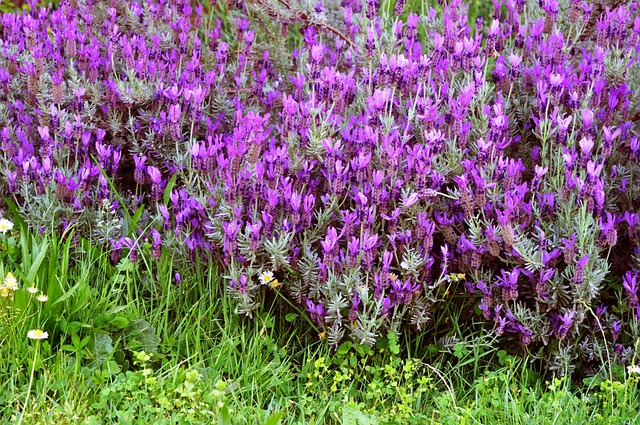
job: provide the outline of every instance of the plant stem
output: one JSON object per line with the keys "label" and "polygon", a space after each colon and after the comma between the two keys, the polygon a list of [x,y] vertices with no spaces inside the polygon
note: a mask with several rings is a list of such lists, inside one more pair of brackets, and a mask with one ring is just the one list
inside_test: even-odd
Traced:
{"label": "plant stem", "polygon": [[33,362],[30,377],[27,393],[25,402],[19,419],[18,424],[19,425],[21,424],[28,404],[34,376],[35,368],[37,358],[38,350],[40,342],[36,340],[36,343]]}

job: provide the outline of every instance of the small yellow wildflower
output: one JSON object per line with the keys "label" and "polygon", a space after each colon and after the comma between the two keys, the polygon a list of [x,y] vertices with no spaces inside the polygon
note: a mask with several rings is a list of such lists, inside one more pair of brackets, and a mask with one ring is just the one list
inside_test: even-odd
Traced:
{"label": "small yellow wildflower", "polygon": [[1,287],[0,285],[0,296],[5,298],[10,296],[11,294],[12,296],[12,291],[9,290],[6,286],[2,285]]}
{"label": "small yellow wildflower", "polygon": [[48,300],[48,296],[42,292],[40,292],[40,293],[36,298],[39,302],[43,303],[47,301]]}
{"label": "small yellow wildflower", "polygon": [[29,339],[36,340],[40,340],[47,339],[49,335],[48,332],[40,330],[41,329],[34,329],[29,331],[27,335]]}
{"label": "small yellow wildflower", "polygon": [[17,280],[12,273],[8,273],[4,279],[4,285],[8,290],[12,291],[16,291],[19,287]]}
{"label": "small yellow wildflower", "polygon": [[278,288],[280,285],[278,279],[273,278],[269,283],[270,287],[274,289]]}
{"label": "small yellow wildflower", "polygon": [[322,341],[322,339],[326,339],[327,335],[326,336],[326,332],[321,332],[320,334],[319,332],[319,337]]}
{"label": "small yellow wildflower", "polygon": [[34,286],[30,286],[32,287],[28,287],[27,290],[30,294],[36,294],[38,293],[38,289]]}
{"label": "small yellow wildflower", "polygon": [[7,233],[7,232],[12,230],[14,226],[12,222],[7,219],[2,218],[1,220],[0,218],[0,233],[3,234]]}

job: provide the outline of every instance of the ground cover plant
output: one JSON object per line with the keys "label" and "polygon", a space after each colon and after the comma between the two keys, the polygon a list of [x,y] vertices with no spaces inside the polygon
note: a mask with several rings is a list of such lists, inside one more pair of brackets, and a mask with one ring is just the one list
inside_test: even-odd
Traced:
{"label": "ground cover plant", "polygon": [[[417,376],[441,377],[426,365],[416,366],[411,355],[366,365],[379,349],[398,355],[397,337],[403,350],[423,359],[436,353],[458,359],[472,378],[465,387],[493,389],[479,381],[483,363],[496,364],[498,353],[521,356],[542,379],[565,378],[540,391],[552,391],[583,378],[609,396],[636,397],[625,370],[637,365],[638,317],[638,156],[640,15],[637,1],[609,7],[585,1],[494,1],[491,9],[474,3],[475,20],[462,0],[434,4],[397,1],[291,3],[284,0],[252,0],[232,3],[66,1],[43,8],[30,1],[19,13],[3,13],[0,23],[0,177],[4,211],[21,224],[17,236],[4,238],[2,274],[8,309],[14,332],[7,349],[18,371],[30,363],[32,377],[42,356],[75,351],[77,367],[108,371],[97,385],[107,385],[95,409],[114,408],[126,423],[135,409],[114,393],[148,398],[168,420],[199,421],[198,412],[226,416],[226,379],[206,378],[216,392],[194,391],[204,372],[181,369],[180,356],[201,365],[212,355],[201,346],[201,320],[220,321],[201,303],[206,295],[225,293],[224,304],[235,312],[223,320],[255,324],[269,317],[297,331],[298,357],[319,344],[334,355],[327,369],[319,358],[296,365],[317,370],[299,373],[321,387],[328,373],[334,381],[325,397],[341,397],[353,403],[321,412],[304,405],[316,395],[295,384],[301,414],[354,422],[370,420],[369,404],[359,405],[357,395],[398,386],[388,420],[402,420],[426,411],[420,395],[441,387]],[[438,399],[465,418],[481,413],[457,404],[452,388]],[[197,316],[171,301],[195,286]],[[284,393],[275,406],[261,405],[256,415],[287,411]],[[360,360],[368,368],[364,384],[348,385]],[[165,343],[174,350],[163,371],[159,347]],[[78,268],[77,278],[69,279],[69,269],[98,264],[98,274]],[[577,409],[614,409],[586,401],[576,400]],[[95,320],[77,320],[87,305],[94,305]],[[33,330],[41,342],[31,346],[21,335]],[[526,405],[539,394],[512,396]],[[283,379],[286,369],[265,369]],[[173,341],[170,329],[186,336]]]}
{"label": "ground cover plant", "polygon": [[[568,379],[545,380],[532,361],[495,349],[493,332],[477,333],[448,344],[430,344],[426,351],[394,334],[388,334],[373,347],[346,342],[336,352],[321,341],[312,329],[282,315],[279,308],[270,308],[249,320],[234,313],[233,302],[219,285],[213,261],[182,269],[182,285],[174,286],[171,254],[165,252],[160,260],[154,260],[150,247],[142,248],[138,264],[123,258],[115,267],[109,262],[109,253],[82,239],[74,248],[71,240],[30,232],[23,222],[2,235],[4,272],[1,322],[4,336],[0,345],[0,417],[7,423],[41,424],[180,423],[285,424],[488,423],[499,420],[515,423],[634,423],[638,417],[638,368],[615,370],[611,378],[593,379],[576,388]],[[15,308],[26,299],[33,300],[26,308]],[[135,282],[145,282],[146,288],[136,290]],[[31,331],[47,329],[45,336]],[[200,283],[210,283],[211,292]]]}

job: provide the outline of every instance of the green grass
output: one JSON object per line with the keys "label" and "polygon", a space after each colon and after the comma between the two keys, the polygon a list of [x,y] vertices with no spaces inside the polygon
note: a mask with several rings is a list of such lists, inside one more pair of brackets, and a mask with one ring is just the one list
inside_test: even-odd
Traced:
{"label": "green grass", "polygon": [[[3,297],[0,324],[0,417],[3,423],[46,424],[218,423],[223,424],[322,424],[443,423],[447,424],[528,423],[639,423],[638,375],[628,377],[623,369],[616,380],[592,380],[578,388],[568,380],[550,380],[526,357],[515,357],[494,348],[494,336],[480,326],[463,330],[457,325],[459,312],[442,310],[451,323],[435,323],[429,333],[401,338],[392,333],[381,338],[373,349],[347,341],[334,352],[304,318],[304,312],[294,311],[277,292],[254,318],[239,317],[211,260],[198,258],[189,269],[174,270],[175,261],[167,251],[160,260],[153,260],[143,248],[138,263],[123,260],[113,266],[107,253],[85,240],[32,233],[18,219],[13,231],[0,237],[0,279],[13,272],[21,286],[11,297]],[[30,329],[44,329],[50,338],[34,342],[25,336]],[[33,285],[50,298],[42,304],[26,289]],[[439,343],[429,336],[439,331],[446,338]],[[174,283],[175,271],[181,272],[181,284]]]}

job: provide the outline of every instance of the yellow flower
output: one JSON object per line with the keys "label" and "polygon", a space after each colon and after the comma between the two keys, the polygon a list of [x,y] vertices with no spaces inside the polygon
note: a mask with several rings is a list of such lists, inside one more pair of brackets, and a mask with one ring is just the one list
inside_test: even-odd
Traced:
{"label": "yellow flower", "polygon": [[47,301],[48,300],[48,296],[42,292],[40,292],[40,294],[36,297],[38,301],[43,303]]}
{"label": "yellow flower", "polygon": [[12,273],[8,273],[4,279],[4,285],[7,289],[11,291],[15,291],[17,290],[19,286],[17,280]]}
{"label": "yellow flower", "polygon": [[274,289],[278,288],[280,285],[278,279],[273,278],[269,283],[270,287]]}
{"label": "yellow flower", "polygon": [[13,293],[4,285],[0,287],[0,296],[5,298],[10,296]]}
{"label": "yellow flower", "polygon": [[34,286],[30,286],[32,287],[28,287],[27,290],[30,294],[34,294],[38,293],[38,289]]}
{"label": "yellow flower", "polygon": [[36,340],[40,340],[47,339],[49,335],[48,332],[37,329],[34,329],[29,331],[27,335],[29,339]]}
{"label": "yellow flower", "polygon": [[13,224],[12,222],[7,219],[2,218],[1,220],[0,218],[0,233],[3,234],[7,233],[7,232],[12,230],[14,225]]}

